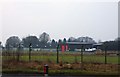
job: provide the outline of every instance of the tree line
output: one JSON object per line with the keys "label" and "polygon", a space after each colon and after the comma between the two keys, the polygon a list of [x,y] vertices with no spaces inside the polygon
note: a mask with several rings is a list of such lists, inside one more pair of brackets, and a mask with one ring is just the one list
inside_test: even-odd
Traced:
{"label": "tree line", "polygon": [[[5,47],[6,49],[13,48],[17,48],[19,46],[26,48],[28,48],[31,43],[32,48],[56,48],[58,44],[59,43],[74,42],[86,42],[95,44],[96,42],[90,37],[80,37],[76,39],[77,38],[71,37],[67,39],[66,38],[62,39],[59,39],[57,42],[55,39],[51,39],[49,35],[50,34],[48,34],[45,32],[43,32],[39,37],[38,39],[37,36],[28,36],[24,38],[23,37],[21,41],[20,38],[17,36],[13,36],[9,37],[6,41],[4,49]],[[115,51],[119,50],[120,45],[119,44],[120,38],[118,38],[112,41],[108,41],[102,42],[102,44],[99,48],[99,49],[103,50],[107,49],[105,50],[117,50]],[[0,41],[0,45],[1,47],[1,43]]]}
{"label": "tree line", "polygon": [[107,41],[103,42],[102,46],[100,48],[101,50],[114,51],[119,51],[120,49],[120,39],[112,41]]}
{"label": "tree line", "polygon": [[23,37],[21,41],[20,38],[17,36],[13,36],[9,37],[6,41],[5,46],[7,48],[13,47],[14,48],[18,47],[18,43],[19,44],[23,45],[23,47],[28,48],[30,43],[32,44],[32,48],[56,48],[57,44],[59,43],[74,42],[90,42],[91,44],[91,42],[95,43],[95,42],[92,38],[88,37],[80,37],[77,39],[73,37],[71,37],[67,40],[66,38],[62,39],[64,40],[60,39],[57,41],[54,39],[50,39],[50,38],[49,34],[48,34],[44,32],[38,37],[40,38],[38,38],[35,36],[28,36],[24,38]]}

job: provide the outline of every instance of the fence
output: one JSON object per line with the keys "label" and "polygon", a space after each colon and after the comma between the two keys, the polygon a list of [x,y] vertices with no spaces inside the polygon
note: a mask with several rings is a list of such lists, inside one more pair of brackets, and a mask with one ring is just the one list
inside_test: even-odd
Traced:
{"label": "fence", "polygon": [[[31,61],[35,61],[48,62],[52,62],[56,63],[57,59],[57,52],[51,50],[49,51],[44,51],[46,50],[42,51],[31,51],[31,55],[29,55],[29,51],[28,50],[24,51],[23,50],[21,51],[15,50],[17,51],[6,51],[6,50],[2,52],[2,54],[3,58],[2,56],[3,61],[13,60],[20,61],[29,61],[30,57],[31,59]],[[117,65],[118,61],[118,57],[117,52],[115,53],[107,53],[107,56],[103,56],[105,55],[105,52],[103,51],[98,53],[94,52],[83,52],[83,62],[98,63],[104,63],[106,61],[108,63],[116,63]],[[63,52],[59,51],[59,61],[65,63],[80,63],[81,61],[81,52],[69,51]]]}
{"label": "fence", "polygon": [[[118,71],[118,56],[116,55],[109,55],[107,52],[106,60],[107,64],[105,64],[105,54],[103,50],[100,54],[100,51],[99,54],[95,52],[84,52],[83,55],[83,63],[81,63],[81,52],[79,51],[75,52],[73,51],[69,51],[63,52],[59,51],[59,64],[57,61],[57,52],[53,51],[31,51],[31,53],[29,56],[29,50],[23,51],[24,50],[18,51],[20,50],[12,51],[6,51],[6,50],[2,52],[2,57],[3,65],[2,63],[3,69],[3,73],[20,73],[18,74],[25,73],[32,74],[37,75],[35,74],[40,74],[40,76],[44,76],[42,75],[45,74],[46,77],[47,75],[45,73],[43,73],[45,69],[44,68],[44,64],[48,64],[50,68],[49,69],[49,74],[52,74],[53,76],[58,74],[59,75],[65,74],[70,75],[68,74],[74,75],[79,74],[80,76],[82,71],[85,76],[89,71],[95,71],[92,74],[94,75],[96,72],[101,73],[100,74],[104,72],[104,74],[108,74],[109,73],[117,75]],[[84,73],[85,72],[87,73]]]}

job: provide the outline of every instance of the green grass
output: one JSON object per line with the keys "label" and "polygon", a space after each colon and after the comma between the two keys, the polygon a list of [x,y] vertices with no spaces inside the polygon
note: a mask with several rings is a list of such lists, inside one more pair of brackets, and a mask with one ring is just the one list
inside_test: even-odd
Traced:
{"label": "green grass", "polygon": [[[17,60],[17,56],[14,55],[14,57],[11,53],[11,56],[2,56],[2,60],[5,61],[6,64],[3,64],[3,70],[2,68],[3,75],[5,72],[5,74],[9,73],[9,74],[13,73],[17,74],[15,73],[30,74],[40,74],[42,76],[44,75],[39,73],[43,73],[43,67],[45,62],[48,62],[48,64],[51,68],[49,70],[49,76],[53,76],[54,74],[54,76],[69,75],[73,76],[74,75],[79,75],[77,76],[82,75],[118,75],[118,72],[116,67],[118,66],[116,66],[118,63],[118,56],[107,56],[107,63],[113,63],[111,64],[106,66],[103,64],[99,64],[95,65],[91,63],[104,63],[105,58],[104,55],[83,55],[83,60],[84,62],[88,62],[89,63],[84,63],[85,67],[84,71],[83,69],[82,71],[79,66],[79,70],[78,67],[77,68],[74,66],[76,66],[80,65],[79,64],[81,60],[80,52],[67,52],[63,53],[59,52],[59,59],[60,63],[58,64],[56,64],[56,60],[57,56],[56,57],[56,52],[49,52],[37,51],[33,52],[32,50],[31,62],[28,62],[29,60],[28,52],[27,51],[23,53],[22,53],[20,57],[20,62],[17,62],[13,60]],[[74,63],[76,64],[70,68],[66,67],[64,67],[66,63],[71,63],[69,64]],[[59,68],[57,67],[58,65],[59,67],[62,61],[63,65],[64,66],[61,66],[64,68]],[[39,68],[42,70],[38,71],[38,69]],[[6,60],[11,60],[10,62]],[[107,69],[107,71],[103,71],[106,69]],[[39,61],[40,62],[35,62],[35,61]],[[55,65],[53,64],[57,65],[57,66],[53,66]],[[103,68],[106,67],[105,69]],[[73,67],[75,67],[75,68],[73,68]],[[54,68],[55,67],[57,68]]]}
{"label": "green grass", "polygon": [[[37,52],[31,52],[33,53],[31,57],[31,60],[34,61],[41,61],[41,62],[45,61],[52,62],[56,63],[56,57],[57,59],[56,52],[45,52],[39,51]],[[68,62],[66,63],[71,63],[80,62],[81,61],[81,57],[79,52],[66,52],[64,53],[59,53],[59,61],[63,61],[61,62],[65,63]],[[91,62],[95,63],[93,62],[100,63],[104,63],[105,59],[104,55],[85,55],[83,56],[83,60],[84,62],[88,62],[93,63]],[[118,56],[107,56],[107,63],[109,63],[118,64]],[[25,54],[21,56],[20,57],[20,61],[29,61],[29,57],[27,52],[26,54]],[[14,58],[15,59],[17,58],[13,56],[3,56],[3,60],[9,60]]]}

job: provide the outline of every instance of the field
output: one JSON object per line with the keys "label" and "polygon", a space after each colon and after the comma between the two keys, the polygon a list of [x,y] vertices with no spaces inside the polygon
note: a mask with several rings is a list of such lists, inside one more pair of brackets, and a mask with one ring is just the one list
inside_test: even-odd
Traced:
{"label": "field", "polygon": [[[34,51],[30,54],[32,54],[31,57],[31,61],[39,61],[43,62],[48,61],[56,63],[56,57],[57,59],[56,52],[52,52],[38,51]],[[80,52],[67,52],[61,53],[60,51],[59,56],[59,60],[63,62],[64,63],[71,63],[80,62],[81,61],[81,57]],[[83,55],[83,60],[84,62],[95,63],[104,63],[105,62],[105,58],[104,55],[100,55],[92,54],[90,55],[87,54]],[[107,63],[118,64],[118,56],[116,55],[108,55],[107,58]],[[27,51],[23,53],[20,53],[20,58],[19,56],[20,60],[21,61],[29,61],[29,56]],[[15,53],[14,51],[14,53],[10,53],[10,57],[9,55],[1,57],[3,58],[3,62],[4,61],[12,59],[17,59],[17,55]]]}
{"label": "field", "polygon": [[3,73],[43,73],[43,70],[44,64],[48,64],[49,66],[49,75],[60,75],[58,74],[65,75],[70,75],[68,74],[75,75],[87,75],[85,74],[92,75],[110,75],[117,75],[118,73],[118,66],[119,68],[118,60],[118,56],[116,55],[108,55],[107,58],[107,64],[104,64],[105,60],[105,59],[104,55],[98,55],[94,54],[88,55],[90,54],[84,54],[83,57],[83,64],[81,68],[81,59],[80,52],[69,52],[59,53],[59,63],[57,63],[57,59],[56,52],[52,52],[38,51],[32,51],[31,56],[31,60],[29,63],[29,55],[27,51],[25,51],[20,53],[19,61],[17,61],[17,57],[16,52],[14,52],[3,54],[2,58],[3,62]]}

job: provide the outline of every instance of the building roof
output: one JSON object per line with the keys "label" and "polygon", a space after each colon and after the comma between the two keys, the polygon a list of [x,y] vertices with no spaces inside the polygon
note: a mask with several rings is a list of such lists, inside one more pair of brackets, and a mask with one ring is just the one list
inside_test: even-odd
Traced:
{"label": "building roof", "polygon": [[65,42],[67,43],[60,43],[63,44],[76,45],[90,45],[99,46],[103,44],[101,43],[96,43],[84,42]]}
{"label": "building roof", "polygon": [[66,44],[77,45],[93,45],[93,43],[83,42],[66,42]]}

